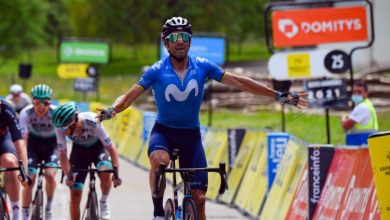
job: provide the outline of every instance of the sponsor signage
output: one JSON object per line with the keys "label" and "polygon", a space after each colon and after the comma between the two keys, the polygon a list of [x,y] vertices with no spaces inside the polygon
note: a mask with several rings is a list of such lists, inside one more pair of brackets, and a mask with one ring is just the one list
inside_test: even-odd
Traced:
{"label": "sponsor signage", "polygon": [[[226,51],[225,47],[226,43],[226,39],[224,37],[210,36],[192,36],[191,45],[189,52],[189,56],[197,56],[205,58],[219,65],[223,65],[226,59],[225,57]],[[169,54],[164,45],[162,41],[160,41],[160,59],[167,57]]]}
{"label": "sponsor signage", "polygon": [[330,72],[335,74],[339,74],[344,73],[348,70],[350,69],[350,62],[349,55],[344,52],[345,51],[339,50],[336,50],[332,51],[325,56],[324,63],[326,69]]}
{"label": "sponsor signage", "polygon": [[104,41],[98,41],[76,40],[61,40],[59,47],[59,62],[64,63],[90,63],[105,64],[109,63],[110,55],[110,46],[108,42]]}
{"label": "sponsor signage", "polygon": [[307,46],[328,43],[332,43],[358,41],[368,41],[366,8],[363,6],[355,6],[353,7],[323,8],[319,8],[283,10],[276,10],[272,12],[273,45],[276,47]]}
{"label": "sponsor signage", "polygon": [[268,65],[268,70],[273,78],[277,80],[305,79],[311,78],[328,77],[332,77],[331,72],[326,69],[324,64],[325,56],[331,51],[327,50],[317,50],[313,51],[286,52],[274,53],[269,60]]}
{"label": "sponsor signage", "polygon": [[80,92],[95,92],[96,90],[96,82],[95,78],[76,78],[74,82],[74,90]]}
{"label": "sponsor signage", "polygon": [[228,129],[228,147],[229,163],[229,167],[232,168],[234,164],[236,157],[238,153],[245,134],[245,129]]}
{"label": "sponsor signage", "polygon": [[369,152],[373,171],[374,179],[379,206],[380,213],[381,219],[390,219],[390,189],[389,185],[390,181],[390,131],[385,132],[377,133],[369,137],[368,142]]}
{"label": "sponsor signage", "polygon": [[85,78],[90,77],[94,77],[97,75],[97,71],[95,67],[91,66],[88,64],[60,64],[57,69],[57,73],[60,78],[65,79]]}
{"label": "sponsor signage", "polygon": [[280,132],[273,132],[267,134],[267,152],[268,176],[268,188],[267,186],[268,191],[271,189],[277,170],[285,151],[289,139],[289,135],[288,133]]}
{"label": "sponsor signage", "polygon": [[309,108],[344,108],[348,106],[348,97],[346,89],[346,79],[327,79],[325,80],[312,80],[306,81],[305,85],[305,89],[308,95],[307,98],[309,101]]}
{"label": "sponsor signage", "polygon": [[334,148],[331,146],[309,146],[308,151],[308,180],[309,188],[308,186],[309,196],[308,200],[309,202],[309,218],[307,219],[312,219],[316,207],[321,195],[322,189],[324,185],[327,174],[334,154]]}

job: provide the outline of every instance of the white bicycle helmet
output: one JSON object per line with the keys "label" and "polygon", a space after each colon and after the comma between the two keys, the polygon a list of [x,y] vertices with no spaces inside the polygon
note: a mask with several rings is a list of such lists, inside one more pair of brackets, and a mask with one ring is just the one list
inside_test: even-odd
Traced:
{"label": "white bicycle helmet", "polygon": [[11,86],[10,89],[10,93],[14,94],[18,94],[22,92],[23,90],[22,86],[19,85],[19,84],[15,84]]}
{"label": "white bicycle helmet", "polygon": [[187,19],[180,17],[171,17],[173,18],[168,19],[163,26],[161,36],[163,39],[165,38],[171,33],[175,31],[183,31],[188,33],[192,35],[192,29],[191,25]]}

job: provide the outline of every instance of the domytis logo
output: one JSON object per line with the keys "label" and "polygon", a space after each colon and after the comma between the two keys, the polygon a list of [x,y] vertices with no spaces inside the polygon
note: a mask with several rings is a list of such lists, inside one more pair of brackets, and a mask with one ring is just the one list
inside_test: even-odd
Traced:
{"label": "domytis logo", "polygon": [[290,19],[280,19],[278,22],[278,28],[280,32],[284,34],[287,38],[292,38],[297,34],[299,29],[295,22]]}

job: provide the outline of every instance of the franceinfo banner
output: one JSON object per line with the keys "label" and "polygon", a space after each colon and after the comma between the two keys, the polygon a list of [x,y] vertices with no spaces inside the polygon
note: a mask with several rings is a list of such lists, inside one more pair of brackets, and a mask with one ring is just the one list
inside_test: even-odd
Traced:
{"label": "franceinfo banner", "polygon": [[[189,52],[189,56],[196,56],[205,58],[219,65],[223,65],[225,62],[225,52],[226,54],[225,45],[226,41],[224,37],[209,36],[192,36],[192,40],[191,45]],[[167,57],[169,54],[164,45],[160,40],[160,59]]]}
{"label": "franceinfo banner", "polygon": [[273,132],[267,134],[267,158],[268,158],[267,162],[268,168],[268,184],[267,190],[268,192],[271,188],[272,184],[276,175],[277,170],[285,151],[289,139],[289,135],[288,133],[280,132]]}
{"label": "franceinfo banner", "polygon": [[320,198],[322,189],[323,189],[329,168],[333,158],[334,152],[334,147],[331,145],[320,145],[322,146],[314,145],[310,145],[308,151],[308,169],[309,181],[308,179],[309,185],[309,219],[312,219],[318,202]]}

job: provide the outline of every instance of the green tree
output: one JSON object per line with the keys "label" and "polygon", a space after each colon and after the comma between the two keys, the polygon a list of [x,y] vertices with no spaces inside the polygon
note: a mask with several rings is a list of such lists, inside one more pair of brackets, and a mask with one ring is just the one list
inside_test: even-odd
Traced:
{"label": "green tree", "polygon": [[46,15],[47,5],[44,1],[36,0],[31,0],[27,1],[21,0],[13,0],[11,1],[0,1],[0,20],[2,21],[0,24],[0,59],[4,61],[15,56],[20,52],[27,52],[28,56],[28,61],[32,61],[31,49],[43,43],[44,35],[44,27],[46,20]]}

